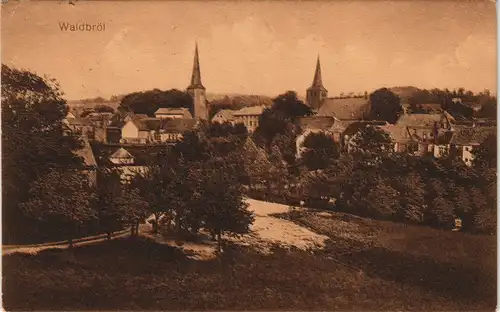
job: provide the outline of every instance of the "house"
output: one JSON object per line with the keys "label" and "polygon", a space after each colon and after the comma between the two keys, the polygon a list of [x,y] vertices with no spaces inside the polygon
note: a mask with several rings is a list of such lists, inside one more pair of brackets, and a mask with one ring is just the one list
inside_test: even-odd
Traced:
{"label": "house", "polygon": [[196,120],[191,118],[187,119],[181,118],[144,118],[142,119],[132,119],[125,123],[121,130],[122,137],[120,142],[125,143],[147,144],[150,143],[173,143],[182,138],[184,132],[192,129],[196,126],[197,122]]}
{"label": "house", "polygon": [[155,117],[159,119],[168,118],[184,118],[186,119],[193,118],[191,114],[187,108],[159,108],[155,113]]}
{"label": "house", "polygon": [[147,172],[148,165],[163,153],[167,151],[168,146],[162,145],[129,145],[125,146],[117,144],[94,144],[93,149],[97,162],[100,167],[117,169],[120,173],[123,182],[129,181],[134,175]]}
{"label": "house", "polygon": [[147,118],[143,119],[131,119],[126,122],[121,129],[121,141],[128,143],[140,143],[145,144],[149,142],[150,136],[150,129],[148,125]]}
{"label": "house", "polygon": [[224,110],[221,110],[215,114],[211,121],[214,123],[216,122],[222,124],[227,122],[232,123],[234,120],[234,110],[226,109],[222,109]]}
{"label": "house", "polygon": [[74,119],[76,118],[76,114],[71,111],[68,111],[67,115],[66,115],[65,119]]}
{"label": "house", "polygon": [[239,110],[233,112],[233,124],[241,123],[247,128],[248,132],[254,132],[257,128],[259,124],[259,119],[266,107],[264,106],[254,106],[250,107],[245,107]]}
{"label": "house", "polygon": [[378,127],[382,126],[387,125],[387,121],[357,121],[351,123],[347,125],[342,135],[341,140],[341,145],[346,152],[351,152],[356,148],[355,139],[358,134],[360,130],[368,126]]}
{"label": "house", "polygon": [[301,134],[296,138],[296,142],[297,158],[300,158],[304,148],[303,147],[306,137],[312,133],[318,133],[322,132],[331,137],[335,142],[340,143],[345,127],[342,122],[334,117],[330,116],[305,116],[307,117],[302,117],[297,120],[297,124],[301,130]]}
{"label": "house", "polygon": [[447,112],[444,112],[439,114],[404,114],[400,116],[396,123],[398,125],[413,127],[416,129],[420,128],[421,129],[427,128],[431,129],[437,126],[442,129],[451,129],[455,123],[455,118]]}
{"label": "house", "polygon": [[332,116],[342,121],[352,121],[365,120],[370,111],[370,105],[368,99],[364,97],[353,97],[349,98],[327,98],[323,100],[321,105],[318,111],[318,116]]}
{"label": "house", "polygon": [[90,121],[89,119],[75,117],[77,118],[65,118],[63,121],[69,131],[70,130],[74,134],[83,136],[92,140],[93,140],[94,136],[94,127]]}
{"label": "house", "polygon": [[450,153],[459,158],[468,166],[472,166],[474,158],[474,148],[476,148],[490,135],[496,134],[496,127],[457,127],[452,138],[451,143],[452,148]]}
{"label": "house", "polygon": [[134,163],[134,157],[127,150],[122,147],[121,147],[114,153],[109,157],[109,159],[113,164],[118,165],[133,165]]}
{"label": "house", "polygon": [[127,122],[134,119],[143,119],[148,118],[150,117],[146,114],[136,114],[132,112],[128,112],[123,119],[123,122]]}
{"label": "house", "polygon": [[82,159],[83,163],[83,172],[87,174],[92,185],[96,185],[96,180],[97,172],[96,174],[97,167],[97,163],[93,151],[89,142],[87,138],[83,138],[83,144],[82,148],[75,150],[74,153]]}

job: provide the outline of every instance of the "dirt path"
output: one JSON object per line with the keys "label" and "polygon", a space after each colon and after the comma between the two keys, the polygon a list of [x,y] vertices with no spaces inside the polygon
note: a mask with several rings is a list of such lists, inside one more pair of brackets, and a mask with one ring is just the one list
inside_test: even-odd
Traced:
{"label": "dirt path", "polygon": [[[257,250],[265,253],[270,252],[271,247],[278,245],[284,248],[293,247],[304,250],[311,248],[322,248],[329,237],[312,232],[306,228],[289,221],[271,216],[271,214],[281,213],[285,213],[289,211],[289,207],[285,205],[256,200],[246,198],[246,202],[250,205],[248,209],[255,213],[255,220],[251,227],[251,233],[238,238],[225,237],[225,239],[241,245],[254,247]],[[209,259],[215,256],[216,245],[214,241],[207,240],[201,243],[183,243],[180,247],[176,241],[164,238],[159,235],[154,235],[150,233],[151,226],[144,224],[141,228],[141,235],[152,238],[157,242],[182,248],[189,257],[197,259]]]}

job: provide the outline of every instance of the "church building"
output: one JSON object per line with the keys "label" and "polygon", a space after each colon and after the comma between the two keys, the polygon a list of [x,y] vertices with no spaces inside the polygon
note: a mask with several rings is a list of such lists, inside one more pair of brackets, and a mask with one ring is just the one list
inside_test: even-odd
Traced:
{"label": "church building", "polygon": [[190,85],[187,88],[187,92],[193,99],[193,117],[197,119],[208,119],[208,113],[206,97],[206,90],[202,83],[201,78],[200,67],[199,62],[198,47],[196,43],[193,68]]}
{"label": "church building", "polygon": [[327,98],[328,93],[327,89],[323,86],[321,72],[320,60],[318,55],[317,61],[316,68],[312,85],[307,89],[306,96],[306,101],[307,105],[316,110],[318,110],[322,104],[323,100]]}

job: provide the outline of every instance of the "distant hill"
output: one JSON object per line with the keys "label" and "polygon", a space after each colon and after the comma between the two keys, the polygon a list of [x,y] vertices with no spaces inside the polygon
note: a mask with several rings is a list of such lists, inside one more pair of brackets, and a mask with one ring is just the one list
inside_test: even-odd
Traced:
{"label": "distant hill", "polygon": [[237,109],[245,107],[254,106],[258,106],[262,105],[268,107],[272,105],[272,98],[268,96],[256,95],[247,95],[235,94],[231,95],[223,94],[211,94],[207,95],[207,99],[210,103],[212,107],[219,107]]}
{"label": "distant hill", "polygon": [[416,93],[422,90],[418,88],[413,86],[398,86],[396,87],[392,87],[388,89],[400,97],[402,105],[403,104],[408,103],[409,98],[410,98]]}

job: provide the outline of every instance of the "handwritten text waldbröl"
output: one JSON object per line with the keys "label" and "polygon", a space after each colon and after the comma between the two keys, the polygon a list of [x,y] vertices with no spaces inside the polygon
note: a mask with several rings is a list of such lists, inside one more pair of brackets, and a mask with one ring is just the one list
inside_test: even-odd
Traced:
{"label": "handwritten text waldbr\u00f6l", "polygon": [[105,23],[99,23],[91,24],[83,22],[79,23],[75,23],[59,22],[59,26],[61,31],[78,32],[100,32],[105,31]]}

